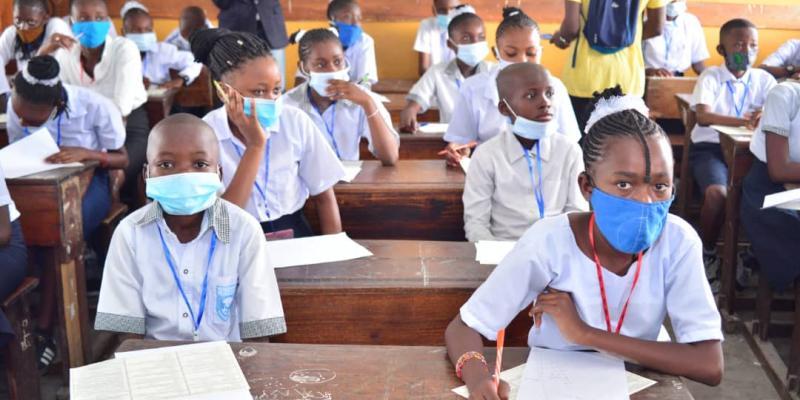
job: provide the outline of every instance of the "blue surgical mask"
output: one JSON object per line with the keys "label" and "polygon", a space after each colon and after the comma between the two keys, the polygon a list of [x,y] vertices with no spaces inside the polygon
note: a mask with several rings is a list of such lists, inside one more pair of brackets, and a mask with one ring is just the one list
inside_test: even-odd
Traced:
{"label": "blue surgical mask", "polygon": [[450,20],[448,16],[448,15],[437,14],[436,17],[436,22],[439,29],[440,30],[445,31],[449,28],[448,27]]}
{"label": "blue surgical mask", "polygon": [[195,172],[170,175],[146,179],[146,195],[159,203],[163,210],[169,215],[191,215],[196,214],[211,207],[217,199],[219,191],[223,186],[217,173],[200,173]]}
{"label": "blue surgical mask", "polygon": [[[274,127],[278,122],[282,109],[282,102],[280,98],[273,100],[257,98],[255,100],[255,109],[257,117],[261,125],[265,130]],[[251,114],[251,98],[245,98],[243,106],[245,115],[249,117]]]}
{"label": "blue surgical mask", "polygon": [[361,38],[363,31],[361,27],[357,25],[346,24],[339,22],[335,22],[334,24],[338,32],[340,41],[345,49],[351,47],[358,42]]}
{"label": "blue surgical mask", "polygon": [[674,200],[674,196],[668,200],[650,203],[645,203],[608,194],[595,187],[592,192],[590,200],[595,216],[598,228],[609,243],[614,249],[627,254],[636,254],[649,248],[659,236],[663,230],[671,204]]}
{"label": "blue surgical mask", "polygon": [[107,20],[99,21],[77,22],[72,24],[72,31],[75,36],[83,47],[92,49],[101,46],[105,41],[111,27],[111,22]]}
{"label": "blue surgical mask", "polygon": [[149,32],[145,33],[129,33],[124,36],[135,43],[140,52],[146,52],[155,50],[157,43],[157,35],[153,32]]}
{"label": "blue surgical mask", "polygon": [[457,45],[457,58],[471,67],[473,67],[483,61],[490,51],[486,41],[485,41],[463,45]]}
{"label": "blue surgical mask", "polygon": [[509,104],[504,98],[502,100],[508,108],[510,112],[514,115],[515,119],[512,125],[512,132],[517,135],[526,139],[533,140],[538,140],[542,139],[552,132],[555,126],[552,121],[546,122],[540,122],[527,119],[516,114]]}
{"label": "blue surgical mask", "polygon": [[666,16],[670,18],[676,18],[682,14],[687,11],[687,5],[685,1],[678,1],[680,2],[675,2],[667,4],[666,9]]}
{"label": "blue surgical mask", "polygon": [[349,81],[349,67],[342,70],[331,72],[312,72],[308,73],[309,79],[309,84],[313,90],[315,90],[320,96],[328,96],[326,90],[329,85],[330,80],[336,80]]}

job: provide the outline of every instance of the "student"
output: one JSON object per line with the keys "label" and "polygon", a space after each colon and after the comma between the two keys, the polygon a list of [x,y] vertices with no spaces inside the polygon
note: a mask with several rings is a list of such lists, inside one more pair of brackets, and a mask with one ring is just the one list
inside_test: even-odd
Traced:
{"label": "student", "polygon": [[463,197],[464,207],[464,227],[467,239],[472,242],[483,240],[518,240],[531,225],[544,218],[574,211],[588,211],[588,206],[578,186],[578,176],[584,168],[578,143],[555,131],[551,103],[553,92],[548,73],[541,65],[527,63],[510,65],[498,74],[497,83],[500,101],[498,106],[500,113],[512,120],[512,126],[477,148],[467,172]]}
{"label": "student", "polygon": [[[0,167],[0,300],[4,300],[15,291],[27,274],[27,249],[25,244],[19,219],[20,214],[17,210],[6,185],[4,173]],[[16,336],[13,328],[1,309],[0,312],[0,349],[5,349],[8,344]]]}
{"label": "student", "polygon": [[173,45],[182,51],[191,51],[189,40],[192,34],[198,30],[205,28],[212,28],[215,26],[208,20],[204,9],[196,6],[189,6],[182,10],[179,21],[179,27],[174,29],[166,38],[164,42]]}
{"label": "student", "polygon": [[727,192],[726,188],[728,171],[719,142],[719,134],[708,125],[714,124],[728,126],[745,126],[752,130],[758,126],[766,94],[776,83],[774,78],[764,70],[751,68],[757,56],[758,46],[758,31],[750,21],[743,19],[734,19],[725,23],[720,30],[720,43],[717,47],[717,52],[725,58],[724,65],[708,67],[699,77],[693,93],[691,104],[696,113],[697,124],[692,132],[689,159],[693,175],[703,195],[703,203],[700,214],[700,232],[704,247],[703,252],[706,271],[714,289],[719,287],[718,277],[721,260],[717,255],[716,246],[724,220],[724,205]]}
{"label": "student", "polygon": [[358,160],[360,156],[360,144],[362,137],[368,141],[370,152],[386,166],[394,165],[399,156],[399,136],[393,127],[390,115],[377,96],[369,90],[349,81],[349,67],[335,29],[314,29],[309,31],[299,31],[290,38],[291,44],[298,44],[299,56],[298,68],[308,80],[285,94],[284,104],[299,108],[311,118],[326,138],[340,160]]}
{"label": "student", "polygon": [[675,76],[683,76],[685,71],[691,67],[694,72],[699,75],[706,68],[705,62],[709,57],[703,29],[697,17],[687,11],[686,0],[674,0],[666,5],[666,23],[661,35],[643,41],[643,48],[645,64],[645,75],[650,76],[666,77]]}
{"label": "student", "polygon": [[[651,369],[713,385],[719,384],[723,371],[721,319],[703,272],[700,240],[690,224],[667,213],[673,197],[673,157],[668,137],[647,115],[648,111],[640,97],[608,97],[613,91],[606,91],[587,123],[587,134],[582,141],[585,170],[578,178],[582,193],[592,206],[592,212],[572,213],[544,219],[534,224],[461,309],[446,331],[448,353],[457,373],[466,383],[473,398],[498,399],[498,393],[484,359],[481,336],[491,341],[524,309],[535,301],[532,313],[537,328],[530,329],[528,345],[563,350],[593,350],[608,353]],[[666,315],[672,324],[676,342],[656,342]]]}
{"label": "student", "polygon": [[447,46],[458,54],[454,60],[441,62],[432,66],[412,88],[406,98],[407,102],[400,118],[400,129],[412,133],[416,132],[418,128],[417,115],[434,105],[438,107],[441,123],[450,123],[459,94],[459,89],[466,79],[488,71],[494,64],[483,60],[490,53],[486,38],[484,24],[481,18],[472,12],[467,12],[458,15],[453,18],[448,27],[448,32]]}
{"label": "student", "polygon": [[149,124],[147,113],[144,106],[147,96],[143,81],[132,77],[142,76],[142,63],[138,48],[133,42],[123,37],[112,37],[107,34],[111,25],[105,0],[73,0],[71,7],[72,30],[78,39],[59,37],[50,37],[40,49],[39,54],[53,54],[61,66],[61,78],[65,84],[87,87],[111,100],[117,107],[126,122],[126,134],[125,145],[130,160],[125,171],[126,180],[123,191],[130,204],[137,204],[138,178],[144,163]]}
{"label": "student", "polygon": [[[175,46],[164,42],[159,43],[153,28],[153,21],[147,8],[140,3],[134,1],[130,1],[125,3],[121,12],[123,23],[123,31],[126,37],[135,43],[141,55],[143,75],[146,86],[153,85],[164,88],[178,88],[190,85],[200,74],[202,70],[202,64],[194,62],[194,58],[191,52],[178,50]],[[173,79],[170,75],[171,70],[177,71],[178,76]]]}
{"label": "student", "polygon": [[432,66],[444,62],[448,62],[454,59],[455,54],[452,48],[448,42],[449,25],[450,21],[449,13],[461,5],[461,0],[434,0],[432,6],[433,16],[422,20],[416,34],[416,38],[414,44],[414,50],[418,52],[419,60],[419,75],[423,76],[428,69]]}
{"label": "student", "polygon": [[268,260],[266,246],[258,222],[239,207],[219,198],[217,192],[222,189],[220,151],[213,129],[198,118],[187,114],[176,114],[165,119],[154,127],[147,149],[146,180],[147,195],[154,201],[125,218],[114,233],[104,271],[94,329],[144,336],[149,339],[166,340],[238,341],[285,333],[286,327],[276,278]]}
{"label": "student", "polygon": [[754,135],[749,148],[756,158],[743,183],[741,209],[742,226],[751,242],[752,249],[759,262],[760,270],[773,288],[781,291],[792,285],[800,273],[797,262],[800,256],[797,245],[800,241],[800,214],[796,211],[777,208],[762,209],[765,196],[785,191],[786,185],[800,183],[800,82],[789,80],[778,85],[770,91],[765,102],[761,127]]}
{"label": "student", "polygon": [[297,108],[283,105],[280,72],[264,41],[251,34],[220,29],[199,30],[192,38],[192,48],[196,58],[208,67],[213,77],[222,82],[223,91],[218,93],[225,101],[226,105],[211,112],[203,119],[215,130],[221,151],[221,165],[226,172],[223,176],[226,189],[223,198],[245,209],[262,223],[263,230],[276,238],[309,236],[313,233],[303,214],[303,208],[309,195],[316,201],[322,234],[328,234],[341,232],[341,222],[333,187],[345,174],[343,167],[323,135],[308,116]]}
{"label": "student", "polygon": [[[444,140],[450,144],[446,147],[448,164],[455,166],[462,157],[469,155],[470,149],[463,146],[473,142],[483,143],[498,134],[508,125],[508,118],[500,113],[498,108],[499,100],[496,85],[496,77],[500,70],[511,64],[523,62],[540,63],[542,50],[538,24],[518,8],[506,7],[503,11],[503,19],[497,28],[495,54],[500,64],[486,72],[471,77],[463,83]],[[566,135],[576,142],[580,139],[577,123],[565,87],[558,78],[549,74],[554,93],[552,100],[555,123],[554,130]]]}
{"label": "student", "polygon": [[350,65],[350,82],[371,86],[378,81],[378,75],[375,51],[375,44],[373,38],[364,31],[361,26],[361,10],[357,0],[333,0],[328,4],[327,17],[339,33],[339,37],[345,50],[345,55]]}
{"label": "student", "polygon": [[760,68],[764,69],[771,73],[776,79],[789,78],[800,79],[800,39],[790,39],[785,43],[776,51],[765,59],[764,59]]}

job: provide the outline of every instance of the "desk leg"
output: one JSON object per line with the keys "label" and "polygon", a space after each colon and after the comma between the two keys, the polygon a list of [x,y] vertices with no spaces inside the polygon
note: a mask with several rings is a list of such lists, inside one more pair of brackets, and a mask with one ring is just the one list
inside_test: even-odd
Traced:
{"label": "desk leg", "polygon": [[39,373],[37,369],[36,350],[33,332],[33,321],[30,317],[28,299],[26,294],[5,311],[9,321],[20,321],[14,325],[16,337],[8,346],[6,372],[9,381],[14,383],[8,388],[10,399],[15,400],[40,399]]}

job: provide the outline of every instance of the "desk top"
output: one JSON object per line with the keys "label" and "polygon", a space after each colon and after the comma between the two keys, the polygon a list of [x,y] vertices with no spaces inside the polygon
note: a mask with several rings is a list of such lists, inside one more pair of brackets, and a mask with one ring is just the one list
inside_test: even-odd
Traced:
{"label": "desk top", "polygon": [[680,105],[688,107],[691,103],[692,94],[686,93],[679,93],[674,95],[676,99]]}
{"label": "desk top", "polygon": [[160,102],[168,99],[172,97],[181,89],[177,88],[166,89],[152,85],[147,89],[148,101],[151,102]]}
{"label": "desk top", "polygon": [[716,125],[711,125],[710,127],[715,130],[722,135],[726,135],[736,141],[740,141],[749,143],[752,138],[754,131],[743,127],[735,127]]}
{"label": "desk top", "polygon": [[[251,343],[232,343],[231,347],[251,388],[251,393],[257,400],[308,399],[460,399],[450,389],[463,385],[456,377],[443,347],[366,346]],[[692,396],[679,378],[648,371],[634,371],[658,382],[658,384],[632,396],[633,400],[650,399],[691,400]],[[130,351],[181,344],[177,342],[163,342],[140,340],[126,340],[116,351]],[[527,359],[528,348],[507,348],[504,354],[504,370],[519,365]],[[487,358],[492,359],[493,349],[486,349]]]}
{"label": "desk top", "polygon": [[405,95],[410,92],[411,88],[415,85],[415,81],[413,80],[395,79],[381,79],[371,87],[372,91],[377,93],[384,94],[401,94]]}
{"label": "desk top", "polygon": [[426,190],[434,189],[463,190],[465,175],[461,169],[447,167],[445,160],[399,160],[395,166],[385,167],[378,161],[368,160],[363,162],[362,170],[352,183],[338,183],[335,189],[337,193],[341,190],[363,190],[367,186],[377,188],[384,188],[413,189],[418,188]]}
{"label": "desk top", "polygon": [[88,170],[96,167],[100,164],[96,161],[90,161],[84,163],[82,167],[75,167],[61,168],[45,171],[38,173],[7,180],[9,185],[20,186],[39,185],[46,184],[57,183],[70,178],[74,176],[79,175]]}

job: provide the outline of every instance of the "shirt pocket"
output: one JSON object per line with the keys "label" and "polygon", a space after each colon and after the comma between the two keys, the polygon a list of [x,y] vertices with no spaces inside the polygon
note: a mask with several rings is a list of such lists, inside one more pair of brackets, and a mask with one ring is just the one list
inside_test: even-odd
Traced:
{"label": "shirt pocket", "polygon": [[213,320],[215,324],[224,325],[229,325],[236,322],[238,319],[236,316],[237,308],[235,305],[238,286],[238,277],[233,275],[223,276],[214,278],[210,283],[210,287],[212,295],[213,313]]}

